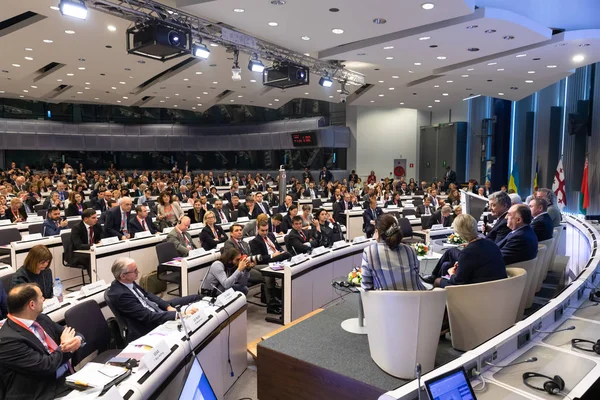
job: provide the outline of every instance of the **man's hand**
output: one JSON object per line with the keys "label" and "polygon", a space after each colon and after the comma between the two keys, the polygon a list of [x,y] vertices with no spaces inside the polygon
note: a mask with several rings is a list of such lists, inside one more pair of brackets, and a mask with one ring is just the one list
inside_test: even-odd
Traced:
{"label": "man's hand", "polygon": [[61,335],[60,341],[61,345],[68,342],[73,338],[75,337],[75,331],[73,328],[66,326]]}
{"label": "man's hand", "polygon": [[68,225],[68,221],[65,219],[66,220],[61,220],[60,225],[62,227],[66,227]]}
{"label": "man's hand", "polygon": [[198,308],[194,307],[192,307],[187,310],[186,310],[185,314],[186,316],[196,314],[194,313],[198,312]]}
{"label": "man's hand", "polygon": [[75,336],[68,341],[64,343],[61,343],[60,347],[63,352],[72,352],[77,351],[80,347],[82,343],[82,341],[81,337],[77,336]]}
{"label": "man's hand", "polygon": [[167,311],[176,311],[176,309],[174,307],[170,306],[168,306]]}

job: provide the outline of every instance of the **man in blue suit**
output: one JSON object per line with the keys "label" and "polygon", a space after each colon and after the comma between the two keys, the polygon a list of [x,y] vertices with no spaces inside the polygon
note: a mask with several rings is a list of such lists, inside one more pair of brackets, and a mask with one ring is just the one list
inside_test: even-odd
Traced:
{"label": "man in blue suit", "polygon": [[377,199],[374,195],[369,198],[369,207],[363,213],[363,229],[367,236],[369,238],[373,237],[375,230],[376,224],[379,217],[383,213],[381,209],[377,206]]}
{"label": "man in blue suit", "polygon": [[532,216],[529,207],[523,204],[518,204],[510,207],[506,217],[507,225],[511,231],[503,240],[497,243],[500,249],[506,266],[519,262],[531,260],[537,256],[538,240],[535,233],[530,225],[532,220]]}
{"label": "man in blue suit", "polygon": [[128,197],[119,198],[119,205],[110,209],[105,212],[105,220],[104,225],[105,237],[112,237],[116,236],[123,240],[130,238],[129,229],[129,225],[130,213],[132,205],[132,199]]}
{"label": "man in blue suit", "polygon": [[552,219],[547,212],[548,205],[545,199],[539,198],[532,198],[529,202],[529,207],[531,211],[533,219],[531,225],[537,237],[539,242],[551,239],[553,236],[553,230],[554,228]]}
{"label": "man in blue suit", "polygon": [[60,235],[61,230],[67,229],[68,225],[68,220],[61,220],[60,212],[60,208],[53,206],[48,211],[47,218],[44,222],[42,226],[42,235],[43,237]]}

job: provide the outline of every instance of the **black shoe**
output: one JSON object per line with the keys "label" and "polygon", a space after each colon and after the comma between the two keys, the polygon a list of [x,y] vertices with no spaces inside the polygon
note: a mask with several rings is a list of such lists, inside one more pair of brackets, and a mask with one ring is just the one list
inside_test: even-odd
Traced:
{"label": "black shoe", "polygon": [[429,284],[434,284],[436,277],[432,275],[423,275],[425,276],[421,276],[422,281]]}
{"label": "black shoe", "polygon": [[268,307],[267,305],[267,313],[270,314],[275,314],[280,315],[282,312],[282,310],[280,306],[269,305]]}
{"label": "black shoe", "polygon": [[270,303],[271,304],[275,305],[280,306],[282,305],[282,301],[278,298],[276,297],[272,297]]}

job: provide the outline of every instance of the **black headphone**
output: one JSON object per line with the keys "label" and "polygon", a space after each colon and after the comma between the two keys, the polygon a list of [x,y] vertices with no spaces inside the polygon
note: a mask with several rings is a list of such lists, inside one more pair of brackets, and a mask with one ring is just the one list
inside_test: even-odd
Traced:
{"label": "black headphone", "polygon": [[[559,393],[564,390],[565,386],[564,380],[558,375],[556,375],[552,378],[548,376],[541,374],[533,372],[526,372],[522,375],[523,383],[528,387],[540,391],[544,391],[550,394],[555,395]],[[543,387],[535,386],[526,381],[532,378],[544,378],[549,379],[543,383]]]}
{"label": "black headphone", "polygon": [[600,303],[600,290],[591,290],[589,294],[589,301],[597,303]]}
{"label": "black headphone", "polygon": [[[571,340],[572,347],[579,350],[589,352],[595,352],[596,354],[600,354],[600,339],[595,342],[590,340],[580,339],[575,338]],[[580,345],[580,343],[585,343],[592,344],[592,348],[587,347],[587,348]]]}

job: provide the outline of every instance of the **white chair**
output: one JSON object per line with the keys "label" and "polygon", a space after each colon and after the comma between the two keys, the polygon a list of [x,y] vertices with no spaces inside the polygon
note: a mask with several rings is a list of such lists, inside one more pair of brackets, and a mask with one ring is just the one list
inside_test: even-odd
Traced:
{"label": "white chair", "polygon": [[499,280],[475,284],[451,286],[446,286],[447,296],[447,307],[453,348],[462,351],[470,350],[510,327],[515,323],[522,295],[527,279],[525,270],[516,268],[506,268],[508,278]]}
{"label": "white chair", "polygon": [[370,354],[375,363],[383,370],[393,376],[404,379],[414,379],[415,365],[420,362],[423,374],[433,370],[436,356],[446,301],[446,290],[437,288],[431,291],[365,291],[361,293],[364,307]]}
{"label": "white chair", "polygon": [[527,300],[526,307],[524,308],[528,308],[532,306],[534,297],[538,290],[537,287],[538,283],[543,282],[545,278],[542,278],[543,269],[547,259],[547,246],[542,243],[538,243],[538,250],[537,259],[538,261],[535,268],[534,275]]}
{"label": "white chair", "polygon": [[550,259],[548,266],[548,270],[561,273],[565,271],[554,271],[554,269],[553,269],[556,257],[559,244],[563,232],[563,228],[562,226],[560,227],[556,227],[554,228],[553,237],[553,247],[551,252]]}
{"label": "white chair", "polygon": [[546,246],[546,249],[544,258],[542,261],[541,269],[537,278],[536,283],[535,293],[539,292],[546,277],[551,257],[553,244],[555,239],[552,238],[538,243]]}
{"label": "white chair", "polygon": [[519,310],[517,314],[516,322],[520,321],[523,316],[525,308],[532,306],[527,304],[530,292],[532,292],[531,297],[533,299],[534,282],[535,272],[536,267],[539,262],[539,253],[536,258],[529,260],[511,264],[507,267],[512,268],[521,268],[527,272],[526,277],[526,282],[521,298],[519,305]]}

